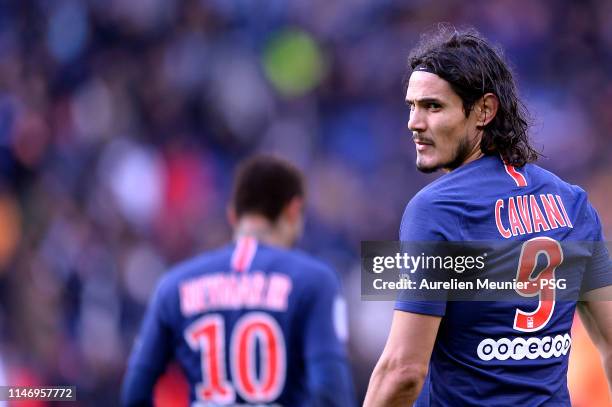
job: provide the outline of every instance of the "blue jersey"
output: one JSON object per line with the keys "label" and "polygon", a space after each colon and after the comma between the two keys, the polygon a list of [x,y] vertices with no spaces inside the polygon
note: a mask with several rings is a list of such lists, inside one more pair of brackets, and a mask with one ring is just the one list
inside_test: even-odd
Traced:
{"label": "blue jersey", "polygon": [[347,333],[345,306],[340,294],[340,283],[335,271],[297,250],[285,250],[261,244],[251,237],[246,237],[222,249],[197,257],[178,266],[167,274],[159,284],[149,307],[124,380],[123,405],[134,405],[150,402],[153,385],[171,358],[177,359],[190,382],[192,406],[249,405],[307,406],[314,405],[345,406],[353,404],[353,394],[344,343]]}
{"label": "blue jersey", "polygon": [[[507,301],[489,302],[445,301],[396,301],[396,310],[442,316],[438,334],[431,357],[428,375],[415,406],[468,406],[475,405],[498,406],[571,406],[566,379],[571,341],[571,328],[576,305],[575,301],[540,302],[537,297],[518,303]],[[444,175],[418,193],[406,207],[400,230],[400,241],[515,241],[535,251],[544,249],[550,261],[563,268],[564,259],[561,247],[550,242],[581,241],[603,241],[601,226],[596,212],[591,206],[584,191],[563,181],[553,174],[535,165],[529,164],[519,169],[506,165],[498,156],[485,156]],[[581,269],[571,272],[591,274],[583,282],[582,290],[587,291],[612,284],[609,255],[602,244],[589,254]]]}

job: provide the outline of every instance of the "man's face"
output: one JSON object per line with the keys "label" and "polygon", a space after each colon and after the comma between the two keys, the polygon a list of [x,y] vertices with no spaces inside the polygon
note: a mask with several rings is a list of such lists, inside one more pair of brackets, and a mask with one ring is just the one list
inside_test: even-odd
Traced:
{"label": "man's face", "polygon": [[420,171],[431,172],[441,169],[453,170],[464,163],[470,156],[478,152],[480,137],[476,127],[477,121],[473,108],[466,119],[461,98],[452,89],[449,83],[435,74],[421,71],[414,71],[410,78],[406,96],[406,102],[411,109],[408,127],[413,133],[417,154],[416,166]]}

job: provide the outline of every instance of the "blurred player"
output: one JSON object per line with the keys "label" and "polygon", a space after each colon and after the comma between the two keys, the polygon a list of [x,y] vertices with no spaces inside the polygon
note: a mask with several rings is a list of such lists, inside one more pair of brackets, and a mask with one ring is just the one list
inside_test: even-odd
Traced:
{"label": "blurred player", "polygon": [[353,390],[344,343],[347,333],[345,306],[340,294],[339,278],[333,270],[311,257],[291,247],[302,232],[303,212],[303,182],[300,173],[286,162],[268,156],[258,156],[243,163],[237,172],[229,217],[235,233],[235,242],[219,250],[196,257],[175,267],[159,283],[148,310],[124,380],[121,403],[125,406],[151,405],[153,386],[172,357],[179,361],[191,385],[192,406],[261,405],[302,406],[353,406]]}
{"label": "blurred player", "polygon": [[[435,35],[425,37],[409,57],[410,73],[406,101],[410,108],[408,128],[412,131],[417,153],[416,167],[423,172],[443,170],[447,173],[419,192],[407,205],[400,229],[400,241],[515,241],[523,247],[522,262],[547,257],[547,268],[564,267],[560,241],[603,241],[600,221],[582,189],[568,184],[549,172],[531,163],[538,156],[528,142],[526,112],[518,98],[513,77],[501,54],[474,31],[459,32],[442,26]],[[571,406],[566,377],[569,355],[570,331],[577,302],[539,301],[538,292],[531,292],[536,297],[526,306],[510,302],[458,302],[397,301],[388,341],[373,372],[366,397],[365,406],[421,406]],[[581,304],[581,315],[602,355],[609,382],[612,378],[612,301],[587,301]],[[603,244],[585,255],[586,267],[574,269],[572,273],[584,273],[587,267],[591,278],[583,280],[582,289],[591,294],[607,289],[612,283],[609,255]],[[533,264],[519,264],[518,257],[514,269],[533,271]]]}

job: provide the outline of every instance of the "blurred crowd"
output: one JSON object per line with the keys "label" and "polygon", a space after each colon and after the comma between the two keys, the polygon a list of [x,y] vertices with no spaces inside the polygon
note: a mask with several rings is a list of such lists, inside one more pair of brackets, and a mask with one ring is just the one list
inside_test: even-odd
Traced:
{"label": "blurred crowd", "polygon": [[155,281],[171,265],[191,255],[223,244],[232,238],[224,216],[233,169],[239,160],[257,151],[272,152],[294,161],[308,175],[308,207],[306,233],[299,246],[335,266],[345,278],[353,338],[351,346],[357,391],[362,395],[374,362],[382,347],[392,303],[361,303],[359,295],[359,249],[361,240],[395,240],[404,204],[436,175],[421,175],[414,168],[414,147],[406,125],[408,114],[403,98],[407,54],[423,32],[440,21],[476,26],[486,37],[504,47],[518,79],[520,91],[533,116],[532,140],[544,155],[539,164],[586,189],[602,218],[608,237],[612,235],[612,135],[612,3],[605,1],[460,1],[322,0],[300,1],[274,0],[18,0],[0,1],[0,365],[12,384],[77,385],[80,406],[115,406],[126,359]]}

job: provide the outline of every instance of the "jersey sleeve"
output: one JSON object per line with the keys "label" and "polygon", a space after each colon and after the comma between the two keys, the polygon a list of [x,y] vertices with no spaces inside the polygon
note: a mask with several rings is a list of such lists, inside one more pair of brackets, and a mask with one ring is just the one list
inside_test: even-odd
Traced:
{"label": "jersey sleeve", "polygon": [[581,288],[581,295],[592,290],[612,285],[612,263],[602,230],[602,226],[596,210],[589,205],[589,209],[593,220],[594,228],[593,248],[591,256],[587,263],[587,266]]}
{"label": "jersey sleeve", "polygon": [[124,379],[122,391],[122,406],[130,406],[151,405],[154,385],[165,369],[173,354],[171,327],[168,316],[168,304],[171,294],[167,280],[163,280],[158,286],[147,309],[139,335],[135,342]]}
{"label": "jersey sleeve", "polygon": [[[400,241],[407,243],[412,246],[421,242],[438,242],[452,240],[462,240],[460,220],[450,209],[449,202],[439,199],[432,199],[431,194],[422,192],[413,198],[407,205],[402,218],[399,235]],[[446,301],[405,300],[400,293],[395,305],[396,310],[436,316],[444,316],[446,309]]]}
{"label": "jersey sleeve", "polygon": [[404,242],[427,242],[450,241],[458,241],[465,240],[461,233],[462,227],[457,205],[455,201],[438,197],[436,199],[430,191],[420,191],[408,204],[405,209],[401,222],[399,234],[400,240]]}
{"label": "jersey sleeve", "polygon": [[316,274],[303,294],[302,300],[304,357],[308,380],[308,386],[312,397],[311,406],[354,406],[354,391],[345,347],[345,343],[348,338],[348,325],[345,302],[341,294],[340,281],[332,270],[326,269],[324,273]]}

